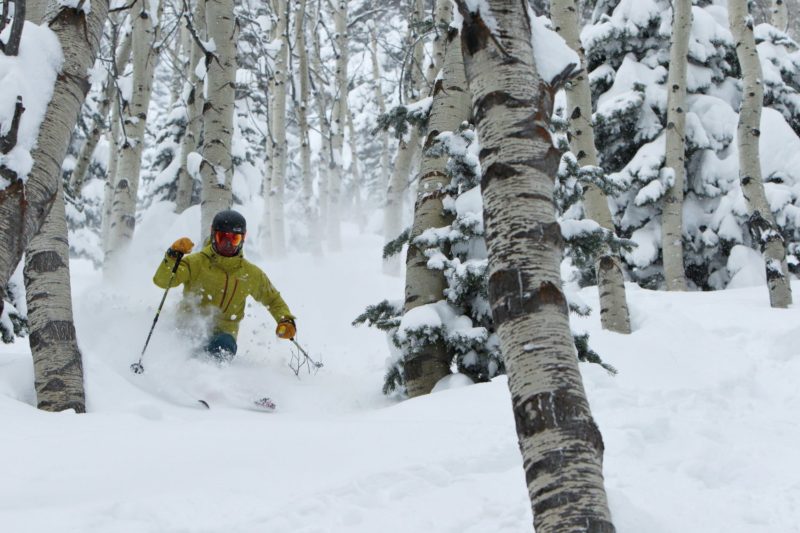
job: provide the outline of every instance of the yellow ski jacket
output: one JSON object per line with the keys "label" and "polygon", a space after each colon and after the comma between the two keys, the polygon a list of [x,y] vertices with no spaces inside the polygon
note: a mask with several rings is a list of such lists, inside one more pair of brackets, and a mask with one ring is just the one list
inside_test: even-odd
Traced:
{"label": "yellow ski jacket", "polygon": [[[226,257],[216,254],[209,243],[199,252],[187,255],[182,258],[171,287],[184,284],[181,312],[190,313],[199,311],[206,316],[210,316],[214,327],[214,333],[223,332],[237,337],[240,322],[244,315],[246,300],[249,295],[265,306],[276,321],[295,318],[279,293],[262,270],[245,259],[242,254],[232,257]],[[158,287],[166,289],[176,260],[166,254],[154,276],[153,281]]]}

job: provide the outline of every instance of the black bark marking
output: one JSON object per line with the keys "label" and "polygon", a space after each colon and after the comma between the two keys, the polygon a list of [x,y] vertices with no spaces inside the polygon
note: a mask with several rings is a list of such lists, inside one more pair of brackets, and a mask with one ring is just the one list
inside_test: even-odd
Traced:
{"label": "black bark marking", "polygon": [[492,39],[491,32],[481,17],[479,13],[472,13],[463,1],[457,1],[459,11],[463,19],[461,35],[463,45],[466,53],[470,55],[474,55],[485,48],[488,42]]}
{"label": "black bark marking", "polygon": [[59,253],[55,251],[42,251],[28,256],[26,262],[28,267],[38,274],[45,273],[50,273],[66,266]]}
{"label": "black bark marking", "polygon": [[502,162],[495,162],[488,166],[483,173],[481,180],[481,186],[484,192],[493,180],[501,180],[517,176],[519,175],[519,171],[510,165]]}
{"label": "black bark marking", "polygon": [[74,342],[76,338],[74,323],[71,321],[58,321],[54,320],[49,322],[42,327],[31,332],[29,337],[30,347],[33,352],[45,349],[53,342]]}
{"label": "black bark marking", "polygon": [[[529,438],[548,431],[558,431],[567,434],[569,438],[588,444],[601,458],[604,450],[602,436],[590,413],[588,404],[583,396],[575,394],[568,387],[552,391],[539,393],[526,398],[514,397],[512,401],[517,432],[520,438]],[[531,467],[537,464],[542,468],[556,468],[560,466],[555,458],[547,456],[539,462],[534,463]]]}
{"label": "black bark marking", "polygon": [[65,382],[59,378],[51,378],[43,386],[39,388],[38,392],[61,392],[67,389]]}
{"label": "black bark marking", "polygon": [[598,264],[598,270],[603,273],[607,273],[613,271],[616,267],[615,260],[611,257],[607,255],[600,257]]}
{"label": "black bark marking", "polygon": [[517,108],[535,109],[537,101],[533,99],[519,99],[512,96],[508,93],[503,91],[492,91],[474,101],[473,108],[474,109],[476,122],[480,122],[491,109],[498,106],[504,106],[512,109]]}
{"label": "black bark marking", "polygon": [[[488,289],[493,318],[496,325],[530,314],[538,312],[546,305],[555,305],[566,315],[568,311],[567,302],[560,288],[549,282],[543,282],[538,289],[532,289],[526,275],[516,269],[499,270],[492,274],[488,281]],[[521,238],[530,237],[525,235]]]}

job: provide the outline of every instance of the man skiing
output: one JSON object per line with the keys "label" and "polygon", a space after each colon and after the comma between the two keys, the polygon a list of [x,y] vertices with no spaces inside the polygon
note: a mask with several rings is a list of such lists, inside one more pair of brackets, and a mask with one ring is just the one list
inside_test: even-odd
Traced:
{"label": "man skiing", "polygon": [[198,253],[191,253],[194,243],[184,236],[173,243],[166,253],[153,278],[154,283],[165,290],[169,284],[176,259],[181,259],[170,287],[184,285],[181,312],[192,316],[199,315],[205,318],[211,326],[210,334],[204,351],[220,362],[230,361],[236,353],[239,324],[244,315],[247,296],[251,296],[266,307],[277,323],[276,335],[283,339],[294,339],[296,332],[295,318],[281,296],[261,269],[244,259],[242,250],[246,232],[246,220],[241,214],[233,210],[224,210],[215,215],[212,223],[210,241]]}

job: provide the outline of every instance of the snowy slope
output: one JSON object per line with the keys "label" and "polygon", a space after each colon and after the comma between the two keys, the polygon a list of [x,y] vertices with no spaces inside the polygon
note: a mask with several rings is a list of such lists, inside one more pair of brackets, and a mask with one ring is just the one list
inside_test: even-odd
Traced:
{"label": "snowy slope", "polygon": [[[505,381],[453,389],[397,404],[381,396],[383,365],[389,351],[382,333],[348,325],[367,304],[402,295],[402,281],[380,275],[380,237],[359,235],[355,227],[346,225],[347,251],[318,260],[297,252],[282,262],[265,261],[251,248],[247,256],[263,266],[299,318],[299,341],[326,365],[318,374],[295,377],[287,365],[292,353],[287,343],[273,338],[274,324],[263,309],[252,307],[241,329],[240,355],[231,367],[220,368],[191,358],[184,341],[174,334],[171,314],[179,294],[171,294],[144,361],[146,374],[135,377],[127,367],[137,359],[161,293],[149,282],[164,247],[196,226],[196,209],[179,218],[157,211],[137,228],[137,238],[126,278],[110,286],[84,261],[73,261],[77,327],[85,358],[90,415],[36,412],[27,343],[0,347],[0,532],[72,531],[77,532],[472,532],[531,532],[531,518]],[[591,333],[593,347],[620,372],[615,378],[593,365],[582,365],[589,397],[606,442],[605,471],[612,510],[619,533],[782,533],[800,531],[800,427],[797,423],[800,309],[770,310],[763,286],[712,293],[665,294],[628,287],[635,332],[628,337],[601,331],[597,315],[575,323]],[[280,405],[276,413],[261,413],[235,408],[247,397],[268,394]],[[596,291],[586,288],[580,295],[596,308]],[[207,412],[194,402],[201,395],[214,406]]]}

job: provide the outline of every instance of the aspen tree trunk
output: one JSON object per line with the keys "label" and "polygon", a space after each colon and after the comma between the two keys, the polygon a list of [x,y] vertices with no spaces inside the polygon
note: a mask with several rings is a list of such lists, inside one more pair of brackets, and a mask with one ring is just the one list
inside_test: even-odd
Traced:
{"label": "aspen tree trunk", "polygon": [[288,57],[289,44],[288,33],[289,0],[276,0],[275,5],[278,16],[277,33],[277,38],[281,40],[281,46],[277,53],[274,75],[272,109],[270,120],[272,135],[272,164],[268,190],[265,200],[268,204],[267,212],[272,243],[271,248],[271,256],[280,258],[286,256],[286,246],[284,222],[284,177],[287,165],[286,120],[286,104]]}
{"label": "aspen tree trunk", "polygon": [[[187,159],[189,154],[197,150],[202,129],[202,115],[204,100],[203,89],[204,77],[200,78],[197,73],[198,66],[205,57],[204,51],[193,41],[189,45],[190,52],[187,73],[187,81],[183,91],[186,101],[187,123],[185,132],[181,142],[181,163],[177,177],[176,212],[181,213],[190,207],[191,203],[194,181],[194,177],[189,174],[187,166]],[[196,0],[192,18],[192,25],[200,38],[205,38],[206,32],[205,12],[206,8],[206,0]]]}
{"label": "aspen tree trunk", "polygon": [[731,30],[736,41],[736,48],[743,75],[743,100],[741,106],[737,131],[737,143],[739,150],[739,173],[743,192],[748,204],[749,224],[755,245],[760,245],[766,264],[766,274],[771,306],[777,308],[786,308],[792,303],[792,299],[784,243],[767,200],[761,172],[759,146],[761,113],[763,102],[762,72],[753,34],[753,23],[747,8],[746,0],[730,0],[729,7]]}
{"label": "aspen tree trunk", "polygon": [[352,110],[348,107],[347,113],[348,139],[348,144],[350,148],[350,165],[349,169],[352,176],[352,193],[354,216],[355,222],[362,233],[366,225],[362,195],[363,181],[359,163],[357,144],[357,134],[354,126]]}
{"label": "aspen tree trunk", "polygon": [[[443,272],[427,268],[428,258],[424,253],[425,247],[416,245],[413,241],[428,229],[444,227],[451,223],[451,218],[445,214],[443,206],[444,190],[450,182],[446,169],[448,158],[445,154],[435,155],[430,150],[436,143],[437,136],[442,133],[455,130],[470,117],[471,97],[467,89],[461,43],[458,31],[452,28],[448,35],[444,62],[441,75],[434,84],[433,99],[418,177],[418,189],[406,261],[406,274],[404,314],[419,306],[433,303],[442,299],[447,285]],[[439,380],[450,374],[450,363],[452,357],[443,344],[429,345],[422,351],[411,356],[405,361],[406,387],[410,397],[428,394]]]}
{"label": "aspen tree trunk", "polygon": [[433,44],[432,60],[428,67],[426,78],[432,84],[437,74],[441,69],[444,63],[445,48],[448,36],[449,26],[452,19],[452,4],[450,0],[436,0],[434,19],[436,34]]}
{"label": "aspen tree trunk", "polygon": [[[122,111],[123,121],[123,140],[119,150],[108,234],[108,246],[106,250],[105,267],[107,272],[113,272],[117,270],[121,253],[129,246],[134,234],[141,162],[148,111],[153,82],[153,76],[158,55],[154,48],[158,32],[156,24],[161,10],[160,3],[140,2],[134,7],[132,37],[132,87],[131,98]],[[152,6],[159,11],[155,13],[148,11]]]}
{"label": "aspen tree trunk", "polygon": [[201,233],[204,242],[209,235],[211,223],[217,212],[230,208],[232,201],[231,183],[233,174],[231,153],[232,145],[235,91],[236,58],[234,5],[232,0],[206,0],[206,20],[209,39],[215,43],[216,48],[213,59],[207,62],[207,76],[208,96],[203,110],[204,140],[201,169],[203,183],[201,197]]}
{"label": "aspen tree trunk", "polygon": [[328,243],[330,251],[341,251],[341,217],[340,212],[341,190],[344,171],[343,160],[344,131],[348,109],[348,61],[347,0],[338,0],[334,15],[337,55],[335,84],[336,82],[337,97],[335,103],[331,136],[332,158],[330,164],[330,178],[328,194],[329,198],[327,227],[328,233]]}
{"label": "aspen tree trunk", "polygon": [[[384,115],[387,110],[382,86],[381,71],[378,52],[378,46],[377,33],[373,25],[370,29],[370,48],[375,101],[378,108],[379,115]],[[388,131],[380,131],[380,138],[382,147],[380,161],[380,177],[379,182],[382,189],[385,191],[389,184],[389,166],[390,162],[389,145],[389,136]]]}
{"label": "aspen tree trunk", "polygon": [[[535,66],[531,44],[531,26],[525,3],[514,0],[490,0],[477,6],[480,10],[491,9],[491,13],[470,12],[465,0],[457,0],[464,22],[462,33],[466,71],[481,148],[482,186],[485,231],[489,261],[489,299],[507,371],[514,415],[537,533],[583,532],[614,533],[603,483],[602,468],[603,440],[592,417],[583,386],[569,324],[567,302],[561,288],[560,265],[562,254],[560,229],[554,213],[553,184],[561,154],[553,146],[548,128],[553,96],[551,90],[543,84]],[[486,19],[495,29],[491,34]]]}
{"label": "aspen tree trunk", "polygon": [[786,0],[773,0],[771,24],[781,31],[788,31],[789,27],[789,19],[788,6]]}
{"label": "aspen tree trunk", "polygon": [[[421,139],[417,127],[412,127],[407,141],[400,139],[398,150],[387,189],[384,211],[384,241],[388,243],[397,238],[403,230],[402,218],[403,202],[403,195],[408,185],[408,178],[411,172],[413,162],[419,150]],[[383,273],[388,275],[399,276],[401,272],[401,254],[397,254],[383,260]]]}
{"label": "aspen tree trunk", "polygon": [[686,86],[688,62],[688,46],[692,20],[692,0],[673,0],[672,38],[668,79],[668,91],[666,137],[666,154],[665,171],[672,172],[674,179],[672,186],[665,192],[662,210],[662,255],[666,288],[671,291],[683,291],[687,289],[684,264],[682,229],[685,174],[685,154]]}
{"label": "aspen tree trunk", "polygon": [[71,133],[76,123],[81,106],[89,89],[88,71],[95,59],[108,9],[108,0],[95,0],[89,14],[54,3],[43,19],[54,32],[60,41],[64,57],[61,73],[57,78],[54,86],[53,95],[39,129],[36,146],[31,152],[33,166],[25,183],[18,179],[0,191],[0,287],[5,287],[21,259],[23,252],[44,221],[56,197],[61,176],[61,168],[66,152]]}
{"label": "aspen tree trunk", "polygon": [[106,171],[106,180],[104,188],[103,216],[101,234],[104,251],[108,250],[110,246],[109,238],[112,206],[116,181],[119,150],[120,145],[119,138],[121,128],[120,123],[120,109],[119,98],[115,97],[113,103],[110,117],[111,127],[110,132],[106,135],[110,145],[108,167]]}
{"label": "aspen tree trunk", "polygon": [[25,13],[25,19],[36,24],[40,24],[47,8],[47,0],[26,0],[25,5],[26,12]]}
{"label": "aspen tree trunk", "polygon": [[69,264],[69,250],[63,188],[59,182],[57,194],[52,207],[39,230],[26,248],[24,272],[30,332],[29,340],[34,364],[34,376],[38,409],[50,411],[61,411],[71,409],[81,414],[86,410],[84,393],[82,356],[78,346],[73,318]]}
{"label": "aspen tree trunk", "polygon": [[[392,173],[387,188],[384,212],[384,242],[388,243],[396,239],[403,230],[403,218],[404,194],[409,184],[409,178],[420,150],[421,140],[421,135],[417,126],[411,126],[408,139],[400,139]],[[418,65],[423,59],[423,43],[417,39],[414,28],[410,28],[406,40],[406,47],[414,47],[412,54],[413,59],[409,74],[410,83],[405,92],[407,97],[417,98],[423,81]],[[402,260],[399,253],[383,260],[382,269],[384,274],[395,276],[399,276],[402,269]],[[414,0],[413,7],[415,16],[419,18],[424,16],[422,4],[419,0]],[[440,39],[435,45],[434,56],[443,56],[444,44],[447,39]],[[427,71],[431,82],[438,71],[433,72]]]}
{"label": "aspen tree trunk", "polygon": [[[315,94],[321,140],[321,147],[319,153],[319,162],[317,166],[319,174],[318,180],[319,190],[319,216],[318,220],[322,230],[316,235],[320,241],[324,238],[323,231],[328,225],[328,209],[329,199],[328,190],[331,161],[331,126],[327,114],[328,104],[324,89],[325,81],[322,77],[321,52],[320,40],[321,32],[316,30],[313,34],[314,56],[314,69],[318,77]],[[321,15],[321,8],[317,4],[315,20],[319,23],[318,19]]]}
{"label": "aspen tree trunk", "polygon": [[[70,190],[77,193],[84,183],[88,169],[93,159],[94,152],[104,131],[107,127],[105,121],[108,117],[112,102],[117,97],[116,90],[116,81],[110,73],[106,79],[103,97],[99,104],[97,115],[94,118],[92,128],[81,151],[70,179]],[[122,72],[130,57],[132,42],[132,32],[126,32],[116,52],[115,59],[116,67],[113,71]]]}
{"label": "aspen tree trunk", "polygon": [[[186,130],[181,141],[181,165],[178,171],[178,187],[175,197],[175,213],[183,213],[192,203],[192,191],[194,187],[194,176],[190,175],[186,164],[190,153],[197,150],[202,129],[203,104],[205,100],[203,96],[203,83],[206,77],[200,78],[197,74],[197,67],[205,58],[205,54],[193,40],[189,45],[190,53],[186,76],[186,84],[183,89],[183,94],[186,99]],[[194,9],[192,13],[192,24],[200,39],[206,38],[206,0],[196,0]]]}
{"label": "aspen tree trunk", "polygon": [[[567,104],[567,114],[570,118],[569,132],[571,139],[571,148],[581,166],[598,166],[598,158],[592,122],[592,109],[591,94],[586,67],[585,53],[580,41],[579,18],[574,0],[553,0],[551,4],[551,16],[556,30],[571,48],[577,52],[581,61],[580,69],[566,88]],[[630,333],[631,329],[623,276],[619,257],[607,248],[598,259],[596,265],[598,288],[600,299],[600,315],[602,328],[620,333]],[[601,189],[592,184],[584,184],[584,205],[586,217],[595,221],[611,233],[615,231],[606,196]]]}
{"label": "aspen tree trunk", "polygon": [[316,258],[322,255],[321,243],[319,237],[319,219],[313,206],[314,198],[313,183],[311,167],[311,151],[309,141],[308,108],[309,100],[309,74],[308,56],[305,25],[306,0],[298,0],[295,18],[295,45],[299,55],[298,72],[300,91],[300,101],[296,108],[301,142],[301,167],[305,216],[308,229],[310,251]]}

